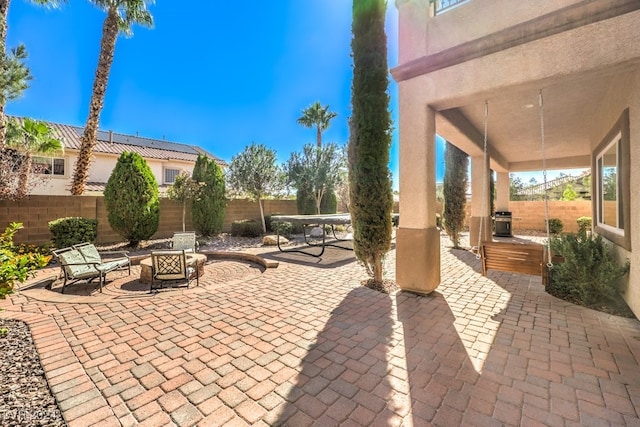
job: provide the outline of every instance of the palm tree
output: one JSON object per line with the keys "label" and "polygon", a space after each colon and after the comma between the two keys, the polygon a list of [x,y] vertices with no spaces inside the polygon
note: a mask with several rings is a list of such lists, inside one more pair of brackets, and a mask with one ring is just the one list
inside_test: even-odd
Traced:
{"label": "palm tree", "polygon": [[[7,19],[10,0],[0,0],[0,61],[4,64],[11,61],[7,56],[6,46],[7,26]],[[6,145],[5,137],[6,129],[4,110],[7,99],[12,99],[4,94],[0,98],[0,149]],[[55,0],[31,0],[32,3],[42,5],[46,5],[54,7],[58,5],[59,1]],[[10,76],[2,76],[1,80],[4,84],[7,80],[12,80]],[[24,46],[19,46],[18,49],[24,50]],[[6,73],[8,69],[3,69],[2,72]],[[21,60],[25,58],[17,58]],[[26,57],[26,50],[24,53]]]}
{"label": "palm tree", "polygon": [[337,116],[337,113],[328,111],[329,106],[322,107],[319,101],[316,102],[302,111],[303,115],[297,119],[297,123],[305,127],[310,128],[316,127],[317,146],[321,148],[322,142],[322,132],[329,127],[331,119]]}
{"label": "palm tree", "polygon": [[16,198],[21,198],[26,196],[28,192],[33,157],[36,155],[54,155],[63,152],[64,148],[62,142],[54,136],[53,131],[45,122],[26,118],[22,120],[12,118],[8,121],[6,134],[7,140],[7,146],[13,149],[21,155],[22,159],[19,171],[18,184],[15,195]]}
{"label": "palm tree", "polygon": [[96,142],[99,123],[99,117],[103,107],[107,84],[114,55],[117,36],[120,32],[129,37],[132,33],[131,26],[137,24],[149,27],[153,26],[153,18],[147,9],[147,4],[152,4],[154,0],[90,0],[93,4],[107,12],[103,25],[100,53],[94,81],[88,116],[81,141],[81,145],[75,167],[71,189],[72,195],[79,195],[83,194],[89,171],[93,149]]}

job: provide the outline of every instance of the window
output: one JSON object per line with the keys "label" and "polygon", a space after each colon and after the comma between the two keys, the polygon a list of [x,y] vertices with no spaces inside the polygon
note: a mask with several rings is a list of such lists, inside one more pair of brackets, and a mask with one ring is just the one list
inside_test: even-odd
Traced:
{"label": "window", "polygon": [[49,175],[60,176],[65,176],[65,158],[38,157],[34,157],[32,160],[33,169],[34,173]]}
{"label": "window", "polygon": [[167,184],[173,184],[175,181],[176,176],[181,172],[179,169],[173,169],[165,168],[164,171],[164,183]]}
{"label": "window", "polygon": [[616,244],[630,250],[630,236],[629,177],[630,169],[629,156],[629,128],[628,109],[623,114],[594,152],[593,169],[596,178],[595,187],[595,231]]}

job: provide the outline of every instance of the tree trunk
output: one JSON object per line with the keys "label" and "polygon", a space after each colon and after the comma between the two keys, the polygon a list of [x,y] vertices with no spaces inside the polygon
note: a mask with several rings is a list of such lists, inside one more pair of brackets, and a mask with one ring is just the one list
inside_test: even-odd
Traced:
{"label": "tree trunk", "polygon": [[22,164],[20,168],[20,173],[18,181],[18,186],[16,190],[16,198],[19,199],[26,197],[28,193],[28,189],[29,175],[31,170],[32,158],[31,153],[27,152],[24,156]]}
{"label": "tree trunk", "polygon": [[114,55],[116,42],[119,30],[118,25],[119,18],[115,7],[110,7],[104,22],[100,53],[94,81],[93,90],[89,108],[89,113],[83,135],[81,141],[81,148],[76,162],[71,190],[71,194],[76,195],[82,195],[88,178],[93,148],[96,142],[99,123],[100,114],[103,107],[107,84]]}
{"label": "tree trunk", "polygon": [[383,268],[382,257],[378,255],[377,254],[374,261],[373,270],[373,278],[376,283],[382,283],[383,281]]}
{"label": "tree trunk", "polygon": [[[7,24],[7,17],[10,0],[0,0],[0,58],[6,58],[6,46]],[[0,98],[0,151],[6,146],[6,127],[5,114],[4,114],[6,99],[4,99],[4,93]]]}
{"label": "tree trunk", "polygon": [[186,213],[187,199],[183,200],[182,219],[182,231],[185,232],[186,230]]}
{"label": "tree trunk", "polygon": [[261,199],[259,197],[258,199],[258,205],[259,203],[261,217],[263,232],[264,233],[266,234],[266,224],[264,214],[263,203]]}
{"label": "tree trunk", "polygon": [[316,127],[316,131],[317,147],[320,148],[321,148],[322,144],[322,133],[319,126]]}

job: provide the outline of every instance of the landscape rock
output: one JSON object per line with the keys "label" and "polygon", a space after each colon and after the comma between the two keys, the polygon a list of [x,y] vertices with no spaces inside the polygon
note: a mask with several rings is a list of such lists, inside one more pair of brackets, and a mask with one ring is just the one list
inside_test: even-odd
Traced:
{"label": "landscape rock", "polygon": [[[263,238],[263,245],[268,246],[273,246],[277,245],[277,236],[275,235],[265,235]],[[280,244],[287,244],[289,241],[285,237],[281,236],[279,238],[280,240]]]}

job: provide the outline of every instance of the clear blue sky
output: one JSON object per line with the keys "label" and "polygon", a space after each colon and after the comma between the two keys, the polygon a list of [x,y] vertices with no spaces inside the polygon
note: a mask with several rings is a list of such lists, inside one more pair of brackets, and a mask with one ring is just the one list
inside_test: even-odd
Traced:
{"label": "clear blue sky", "polygon": [[[352,75],[351,42],[351,0],[281,0],[269,2],[255,0],[246,2],[214,1],[198,2],[197,7],[186,7],[181,2],[161,0],[149,8],[156,22],[153,30],[135,26],[132,38],[119,37],[100,123],[100,129],[197,145],[228,161],[252,142],[261,143],[277,151],[279,161],[284,162],[293,151],[300,151],[304,144],[315,141],[315,132],[296,123],[301,111],[316,100],[338,113],[323,137],[323,141],[344,144],[348,141],[347,119],[350,115],[350,88]],[[11,47],[24,42],[29,53],[28,64],[34,77],[23,97],[7,105],[7,114],[81,126],[86,121],[105,14],[86,1],[71,1],[57,9],[45,9],[25,1],[15,0],[10,3],[7,44]],[[390,77],[391,110],[395,128],[390,163],[396,190],[398,177],[397,86]],[[397,10],[390,0],[387,15],[387,30],[390,68],[397,64]],[[441,154],[438,158],[438,181],[442,176],[443,162]]]}

